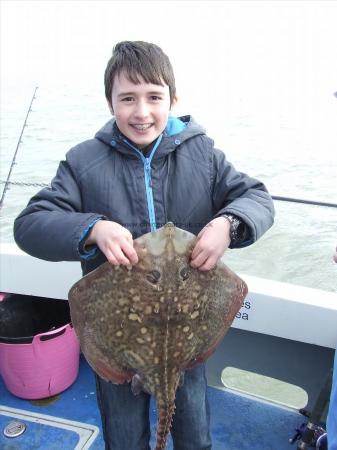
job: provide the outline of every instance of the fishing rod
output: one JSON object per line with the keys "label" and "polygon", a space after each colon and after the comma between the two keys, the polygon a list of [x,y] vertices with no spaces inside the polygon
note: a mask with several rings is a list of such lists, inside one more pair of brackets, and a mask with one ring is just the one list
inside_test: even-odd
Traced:
{"label": "fishing rod", "polygon": [[272,195],[273,200],[281,201],[299,203],[320,206],[332,207],[337,208],[337,203],[326,202],[318,201],[303,199],[288,197],[280,196],[276,196]]}
{"label": "fishing rod", "polygon": [[29,115],[31,111],[31,107],[33,102],[36,97],[35,96],[38,87],[35,87],[35,88],[26,116],[22,127],[21,132],[11,163],[9,171],[2,194],[0,201],[0,209],[2,208],[5,196],[10,184],[10,180],[13,168],[15,164],[16,158],[21,141],[25,127],[27,126],[27,120]]}

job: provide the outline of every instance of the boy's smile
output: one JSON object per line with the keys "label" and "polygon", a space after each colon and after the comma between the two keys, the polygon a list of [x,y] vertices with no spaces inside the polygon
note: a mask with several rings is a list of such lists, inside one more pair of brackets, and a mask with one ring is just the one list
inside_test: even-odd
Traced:
{"label": "boy's smile", "polygon": [[166,84],[160,85],[147,83],[139,76],[140,84],[135,84],[129,80],[123,71],[120,75],[115,77],[113,84],[111,101],[113,113],[115,117],[118,128],[123,134],[140,148],[145,148],[155,140],[164,130],[166,126],[170,109],[170,97],[169,88]]}

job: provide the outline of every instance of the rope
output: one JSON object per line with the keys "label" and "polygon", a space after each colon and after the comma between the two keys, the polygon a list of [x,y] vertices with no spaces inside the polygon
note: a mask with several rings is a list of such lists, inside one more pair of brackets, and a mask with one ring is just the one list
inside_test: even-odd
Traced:
{"label": "rope", "polygon": [[11,185],[23,187],[50,187],[50,184],[42,183],[34,182],[36,183],[28,182],[12,181],[8,181],[0,180],[0,184],[6,184],[10,186]]}

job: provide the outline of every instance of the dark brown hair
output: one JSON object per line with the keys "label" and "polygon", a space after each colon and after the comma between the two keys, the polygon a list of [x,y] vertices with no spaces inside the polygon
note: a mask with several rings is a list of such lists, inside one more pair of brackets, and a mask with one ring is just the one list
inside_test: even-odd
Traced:
{"label": "dark brown hair", "polygon": [[111,106],[111,99],[114,79],[124,70],[130,81],[136,84],[140,83],[139,77],[143,78],[145,82],[158,85],[163,85],[163,82],[169,86],[170,98],[171,105],[176,94],[175,81],[173,70],[169,59],[162,49],[156,45],[151,43],[140,41],[122,41],[114,46],[112,56],[108,62],[105,72],[104,78],[105,90],[105,95],[108,102]]}

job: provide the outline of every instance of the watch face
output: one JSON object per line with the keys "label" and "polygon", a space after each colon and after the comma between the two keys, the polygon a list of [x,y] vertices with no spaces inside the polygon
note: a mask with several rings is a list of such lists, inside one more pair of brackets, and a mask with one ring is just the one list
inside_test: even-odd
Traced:
{"label": "watch face", "polygon": [[244,237],[245,227],[243,222],[237,217],[230,214],[225,214],[224,217],[225,217],[229,220],[230,224],[230,233],[231,243],[232,245],[237,243],[241,241]]}
{"label": "watch face", "polygon": [[231,228],[236,231],[237,231],[241,223],[239,219],[233,217],[232,224],[231,223]]}

